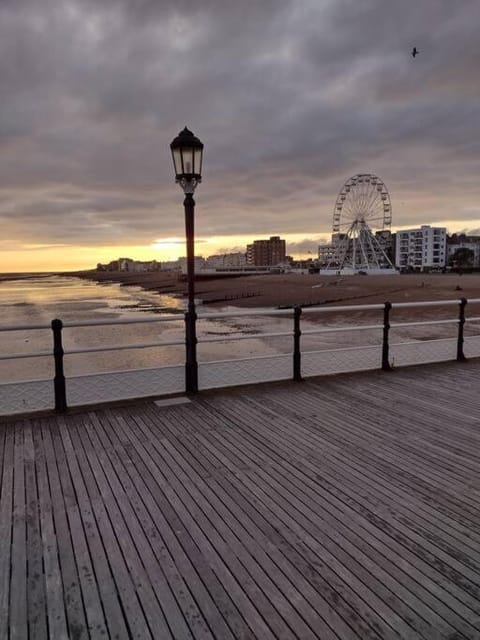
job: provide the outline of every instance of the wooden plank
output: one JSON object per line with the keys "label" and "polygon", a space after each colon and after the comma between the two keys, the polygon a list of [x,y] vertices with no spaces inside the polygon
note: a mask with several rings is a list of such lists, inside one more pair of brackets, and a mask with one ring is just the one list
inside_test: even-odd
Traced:
{"label": "wooden plank", "polygon": [[15,425],[14,440],[14,475],[13,498],[12,527],[11,571],[10,586],[10,635],[14,638],[23,638],[28,637],[27,592],[26,586],[27,582],[26,520],[25,515],[25,492],[23,443],[24,441],[23,424],[19,422]]}
{"label": "wooden plank", "polygon": [[[356,405],[352,402],[352,415],[346,425],[347,428],[361,426],[363,432],[368,434],[390,448],[394,446],[397,454],[405,454],[410,461],[418,459],[436,481],[442,481],[449,484],[464,480],[465,472],[472,472],[476,474],[480,471],[480,458],[472,459],[472,455],[466,455],[466,450],[461,451],[456,445],[460,443],[449,438],[447,448],[441,446],[442,442],[438,437],[438,428],[434,438],[422,438],[422,414],[418,411],[418,407],[410,397],[409,402],[410,410],[404,421],[395,420],[394,428],[387,431],[383,428],[386,419],[391,415],[386,405],[381,412],[370,408],[360,401]],[[345,405],[345,396],[332,390],[329,394],[327,405],[327,410],[333,415],[344,417]],[[309,406],[315,406],[315,399],[308,393]],[[415,431],[411,429],[415,424]]]}
{"label": "wooden plank", "polygon": [[191,638],[193,630],[196,638],[213,638],[200,613],[174,566],[173,561],[169,566],[164,562],[165,556],[160,558],[156,555],[155,530],[151,528],[144,529],[145,520],[141,519],[149,516],[141,506],[140,497],[129,480],[124,464],[129,465],[129,456],[120,456],[120,447],[113,448],[112,443],[108,436],[112,422],[114,431],[118,428],[118,419],[114,419],[112,412],[108,411],[101,414],[90,414],[90,421],[85,427],[96,450],[103,449],[107,454],[103,460],[103,467],[134,541],[169,627],[174,637]]}
{"label": "wooden plank", "polygon": [[47,629],[47,608],[43,570],[43,563],[42,542],[40,524],[40,513],[36,472],[35,456],[31,421],[25,421],[24,428],[24,457],[25,479],[26,522],[27,530],[27,592],[28,614],[28,629],[29,637],[33,639],[46,640],[48,636]]}
{"label": "wooden plank", "polygon": [[[246,639],[264,638],[349,640],[353,638],[478,638],[480,634],[480,411],[474,390],[479,388],[480,362],[447,366],[315,380],[299,385],[286,384],[203,394],[187,405],[160,408],[152,404],[6,424],[0,428],[0,638],[145,638]],[[388,419],[393,405],[396,423]]]}
{"label": "wooden plank", "polygon": [[0,495],[1,493],[1,482],[3,475],[4,452],[7,429],[8,428],[0,423]]}
{"label": "wooden plank", "polygon": [[[313,538],[308,536],[308,528],[292,535],[290,528],[286,528],[282,520],[269,507],[268,501],[271,494],[268,485],[263,491],[267,497],[267,503],[250,488],[249,481],[245,482],[239,473],[235,473],[231,477],[236,489],[255,506],[265,513],[267,519],[275,525],[275,530],[280,531],[282,536],[302,553],[307,561],[316,566],[322,562],[322,575],[327,575],[330,584],[338,584],[339,578],[331,578],[324,568],[331,572],[329,564],[333,567],[334,575],[345,577],[342,592],[349,596],[348,587],[355,587],[362,598],[379,612],[384,611],[386,607],[377,605],[377,598],[383,599],[396,612],[402,615],[409,624],[422,629],[426,622],[417,617],[415,611],[418,601],[407,591],[403,587],[402,583],[394,581],[388,571],[383,570],[375,564],[359,549],[352,546],[336,521],[329,527],[329,517],[324,513],[321,528],[321,534],[315,533]],[[210,447],[213,454],[228,464],[228,458],[232,458],[232,464],[238,464],[238,452],[230,450],[224,438],[218,438],[213,443],[205,442],[206,446]],[[345,575],[345,571],[336,559],[344,563],[350,573]],[[265,487],[265,483],[259,483],[256,479],[254,487]],[[396,615],[386,617],[392,624],[395,620]],[[364,603],[361,614],[367,616]],[[321,546],[316,542],[317,537],[322,541]],[[413,606],[409,609],[405,605],[409,603]],[[372,581],[372,577],[378,577],[377,581]],[[438,624],[438,618],[432,621]],[[402,632],[408,635],[408,629]],[[304,544],[309,541],[314,544]]]}
{"label": "wooden plank", "polygon": [[[231,599],[230,595],[216,575],[207,559],[195,543],[189,532],[161,490],[163,479],[158,468],[144,455],[141,442],[137,449],[137,417],[124,410],[123,414],[129,421],[128,438],[122,434],[122,444],[127,448],[133,465],[129,467],[130,472],[139,474],[149,491],[155,509],[151,510],[154,515],[157,526],[166,540],[178,565],[183,570],[183,575],[196,599],[197,603],[202,604],[202,610],[209,623],[210,627],[220,638],[229,637],[224,626],[227,622],[235,638],[254,639],[253,634],[248,625],[235,606]],[[123,434],[120,428],[116,433]]]}
{"label": "wooden plank", "polygon": [[[440,457],[427,451],[425,447],[421,448],[410,443],[410,439],[400,438],[374,425],[371,420],[360,418],[356,413],[350,416],[348,421],[344,421],[345,413],[344,400],[334,405],[330,398],[327,405],[322,408],[328,412],[329,420],[342,435],[344,442],[344,447],[353,446],[362,452],[368,453],[380,462],[386,462],[403,468],[407,473],[414,470],[413,479],[421,479],[433,486],[445,492],[454,490],[462,482],[462,477],[449,461],[448,457]],[[310,406],[320,408],[313,401],[309,394],[303,394],[303,398]]]}
{"label": "wooden plank", "polygon": [[[200,550],[213,570],[228,592],[231,598],[255,635],[262,638],[273,640],[277,637],[284,637],[285,630],[272,607],[261,591],[258,589],[229,548],[221,539],[212,527],[207,526],[199,512],[193,516],[183,502],[183,496],[189,501],[187,496],[176,494],[180,489],[178,482],[168,480],[164,475],[161,461],[158,457],[158,451],[154,442],[149,442],[148,451],[136,437],[135,445],[140,446],[141,456],[147,467],[157,480],[158,484],[158,490],[162,491],[181,521],[188,530]],[[271,628],[272,622],[280,630],[281,636],[275,636]],[[137,427],[141,428],[142,420],[135,415]],[[202,518],[203,528],[198,524],[197,517]],[[250,596],[245,594],[247,588]]]}
{"label": "wooden plank", "polygon": [[[395,420],[392,424],[392,430],[388,435],[393,437],[404,434],[408,436],[410,442],[420,442],[432,452],[439,451],[442,456],[447,446],[449,455],[454,454],[460,458],[463,467],[452,471],[463,471],[465,463],[474,470],[478,467],[479,459],[476,449],[476,445],[480,444],[480,436],[473,427],[474,423],[465,419],[455,418],[455,427],[448,427],[448,431],[443,428],[442,423],[445,419],[442,409],[437,405],[430,408],[428,412],[421,410],[415,397],[411,396],[407,399],[400,396],[397,388],[388,400],[395,402]],[[387,416],[392,419],[391,407],[387,403],[387,398],[383,399],[386,390],[379,386],[369,385],[369,401],[365,403],[365,390],[349,389],[348,394],[350,408],[356,417],[361,416],[365,422],[373,424],[383,423]],[[344,408],[346,388],[337,386],[329,391],[327,402]],[[455,432],[455,438],[451,437]]]}
{"label": "wooden plank", "polygon": [[42,542],[44,574],[45,580],[45,593],[49,634],[52,639],[60,640],[68,637],[69,633],[67,623],[64,600],[63,580],[59,560],[59,555],[53,515],[52,502],[49,485],[40,422],[33,420],[32,427],[37,476],[40,526]]}
{"label": "wooden plank", "polygon": [[[404,609],[403,602],[390,592],[385,589],[381,591],[395,608],[386,610],[381,599],[374,599],[375,611],[367,611],[364,604],[357,603],[359,596],[350,590],[351,582],[342,586],[337,575],[332,573],[327,566],[323,564],[321,574],[315,569],[315,565],[311,563],[298,552],[300,538],[294,540],[291,544],[287,543],[288,532],[272,527],[261,506],[254,499],[251,504],[243,497],[240,491],[230,480],[232,474],[221,474],[221,480],[218,484],[217,491],[226,491],[231,498],[229,504],[232,509],[238,504],[242,504],[241,518],[243,523],[248,523],[247,513],[254,524],[254,529],[249,531],[251,535],[260,535],[263,543],[268,545],[268,540],[275,540],[275,545],[269,546],[269,553],[278,558],[277,545],[286,557],[290,557],[294,567],[303,567],[304,575],[300,575],[302,593],[306,593],[309,589],[305,585],[305,576],[311,577],[315,570],[315,577],[314,585],[318,590],[322,581],[328,577],[327,585],[334,586],[340,593],[345,592],[350,601],[355,601],[356,610],[362,610],[362,614],[372,627],[379,630],[383,637],[392,632],[391,627],[381,629],[381,625],[386,624],[382,620],[378,621],[378,613],[383,611],[390,624],[395,621],[401,624],[396,613],[402,613]],[[183,444],[187,447],[191,456],[195,457],[198,450],[202,450],[202,457],[211,460],[212,469],[211,474],[215,473],[215,465],[220,461],[236,476],[238,472],[234,464],[227,458],[212,447],[212,452],[200,442],[201,438],[196,438],[190,447],[182,438]],[[419,618],[416,622],[416,629],[420,626],[422,633],[426,630],[431,634],[431,628]],[[401,632],[403,637],[418,637],[412,634],[412,629],[405,625]],[[409,609],[405,616],[408,621],[416,618],[416,613]],[[338,594],[334,597],[335,607],[338,613],[339,609]],[[200,431],[203,432],[201,421],[195,416]],[[362,597],[366,598],[363,592]],[[251,494],[247,497],[252,498]]]}
{"label": "wooden plank", "polygon": [[[459,524],[458,520],[454,519],[451,514],[437,508],[437,505],[432,509],[424,499],[415,501],[415,510],[420,509],[426,513],[435,514],[437,521],[439,521],[454,531],[456,536],[460,534],[467,537],[472,541],[471,544],[476,548],[480,539],[480,535],[475,533],[471,528]],[[390,493],[393,489],[395,496],[405,496],[410,497],[413,493],[404,491],[400,485],[397,489],[395,482],[395,478],[392,478],[393,482],[384,480],[380,474],[369,472],[369,466],[363,465],[358,467],[359,472],[369,474],[378,481],[376,486],[384,484]],[[330,447],[329,441],[339,444],[337,438],[332,439],[332,437],[326,438],[323,426],[322,428],[322,448]],[[388,430],[384,437],[389,438]],[[355,464],[351,458],[350,465]],[[352,410],[357,410],[354,406]],[[315,439],[315,433],[313,432],[313,436]],[[435,438],[435,433],[431,435]],[[374,402],[372,399],[368,402]],[[394,428],[397,429],[397,424]],[[419,497],[417,492],[416,497]]]}
{"label": "wooden plank", "polygon": [[[162,456],[166,464],[182,485],[196,505],[201,509],[222,539],[235,553],[242,564],[294,633],[305,639],[316,637],[312,629],[320,630],[325,623],[304,601],[301,593],[285,578],[283,574],[248,534],[243,536],[243,521],[232,517],[232,513],[223,506],[194,467],[189,462],[191,456],[179,453],[170,440],[166,438],[162,440]],[[294,602],[302,612],[302,617],[289,602]],[[179,413],[173,417],[178,426]],[[163,414],[170,423],[168,411]],[[322,633],[332,633],[329,628]],[[152,424],[157,425],[158,419]]]}
{"label": "wooden plank", "polygon": [[[352,580],[353,584],[359,593],[366,593],[370,590],[378,593],[378,585],[372,582],[367,573],[358,566],[357,561],[361,562],[374,576],[379,574],[379,567],[383,567],[383,572],[380,572],[382,583],[389,585],[392,591],[398,593],[406,603],[413,603],[410,595],[402,586],[406,581],[404,575],[393,574],[399,581],[395,587],[388,575],[390,567],[383,562],[381,556],[373,558],[374,564],[369,560],[368,548],[362,539],[353,540],[354,547],[345,531],[333,525],[327,526],[324,518],[313,526],[304,518],[307,514],[306,510],[303,518],[291,507],[291,502],[280,502],[281,511],[276,511],[269,499],[269,492],[262,494],[256,479],[250,487],[258,498],[263,501],[263,505],[280,518],[280,523],[288,524],[306,543],[313,553],[317,555],[320,559],[328,562],[340,576],[347,580],[351,570],[362,579],[364,587]],[[290,520],[287,515],[290,511],[294,514],[295,520]],[[322,547],[315,541],[321,536]],[[338,563],[337,557],[344,564],[345,570]],[[431,617],[421,609],[422,616]],[[442,623],[438,619],[434,621],[437,626]],[[326,532],[330,539],[326,541],[324,537]],[[385,602],[391,602],[391,598],[387,597]],[[411,621],[411,616],[406,616],[407,621]],[[315,521],[315,516],[308,518]],[[355,521],[350,519],[353,527]],[[300,522],[296,529],[296,521]],[[334,545],[340,543],[340,548]],[[350,559],[345,553],[350,553]],[[276,502],[280,501],[277,496]]]}
{"label": "wooden plank", "polygon": [[116,523],[110,519],[105,500],[96,481],[95,475],[90,466],[90,458],[92,447],[87,444],[87,449],[84,448],[85,440],[83,431],[85,415],[69,417],[70,426],[69,433],[89,499],[102,540],[111,570],[114,577],[124,612],[132,637],[139,639],[154,638],[142,607],[141,602],[143,587],[139,579],[138,584],[138,590],[135,576],[131,574],[128,562],[124,556],[120,540],[124,535],[122,529],[115,527]]}
{"label": "wooden plank", "polygon": [[[102,420],[104,432],[110,439],[109,451],[114,450],[123,460],[124,467],[121,478],[122,483],[132,498],[132,506],[137,514],[157,556],[159,562],[164,569],[170,584],[195,637],[220,637],[233,640],[233,635],[223,619],[189,559],[176,539],[174,530],[156,503],[145,479],[139,473],[131,454],[131,443],[128,436],[131,426],[118,411],[114,416],[109,412],[105,417],[109,424]],[[203,619],[203,615],[208,623],[206,627]],[[114,465],[115,458],[111,458]],[[211,634],[209,628],[213,629]]]}
{"label": "wooden plank", "polygon": [[66,514],[68,523],[71,542],[87,623],[87,630],[86,635],[94,640],[105,638],[107,630],[96,577],[93,567],[85,537],[83,524],[78,505],[77,498],[71,479],[59,431],[66,430],[64,417],[58,417],[56,426],[50,431],[62,492],[64,497]]}
{"label": "wooden plank", "polygon": [[[477,593],[474,589],[473,594],[476,598],[477,597]],[[460,581],[461,583],[461,577],[457,576],[457,581]],[[476,575],[475,574],[471,574],[474,579],[475,579]],[[464,573],[468,573],[468,570],[464,569]],[[466,584],[462,585],[468,589],[468,585],[464,585]],[[441,552],[438,554],[442,557],[443,557]],[[455,564],[455,560],[452,560],[452,563]],[[458,565],[456,568],[458,569]]]}
{"label": "wooden plank", "polygon": [[[140,536],[135,520],[128,515],[126,520],[122,512],[128,510],[128,504],[125,496],[118,484],[110,466],[106,455],[102,448],[97,446],[95,439],[91,439],[92,433],[90,427],[94,413],[82,417],[82,444],[88,459],[89,465],[113,527],[126,564],[131,575],[148,624],[152,633],[160,636],[166,640],[172,636],[160,603],[156,596],[155,589],[161,586],[158,579],[154,584],[149,576],[149,569],[143,563],[136,545],[136,536]],[[104,471],[109,468],[109,475]]]}
{"label": "wooden plank", "polygon": [[[209,452],[201,443],[198,437],[185,438],[182,434],[177,437],[179,424],[183,424],[184,416],[163,414],[157,417],[152,410],[152,422],[164,418],[165,423],[169,423],[171,428],[170,439],[178,453],[170,445],[169,450],[176,456],[179,465],[185,460],[195,460],[195,465],[183,464],[183,468],[190,472],[193,482],[206,496],[225,520],[231,523],[230,527],[242,541],[248,550],[297,608],[299,613],[313,629],[319,632],[324,621],[321,617],[322,613],[329,619],[331,627],[338,633],[352,633],[352,627],[348,627],[344,620],[350,621],[361,638],[378,637],[376,631],[382,637],[393,630],[388,626],[382,627],[383,621],[375,615],[365,617],[368,625],[362,622],[357,609],[350,607],[342,598],[336,574],[328,574],[328,568],[323,565],[321,573],[317,572],[315,580],[315,589],[296,568],[298,564],[298,553],[293,563],[284,553],[279,553],[275,545],[268,545],[265,532],[258,527],[257,519],[248,508],[239,508],[238,501],[240,494],[228,491],[230,474],[223,472],[228,469],[211,462]],[[202,433],[205,422],[198,421],[198,415],[194,415],[198,430]],[[198,471],[204,466],[208,483],[202,481],[203,474]],[[313,566],[309,565],[309,574],[313,572]],[[281,537],[277,531],[274,538]]]}
{"label": "wooden plank", "polygon": [[[293,496],[289,498],[288,505],[285,501],[285,514],[294,509],[297,514],[297,520],[303,522],[305,528],[310,527],[309,520],[311,517],[315,521],[318,516],[311,516],[317,512],[317,502],[315,499],[313,502],[309,500],[305,509]],[[361,526],[372,534],[377,536],[381,542],[382,538],[387,544],[387,538],[381,529],[377,529],[362,517]],[[255,474],[260,476],[262,480],[266,480],[272,483],[272,479],[267,476],[260,467],[262,463],[260,458],[258,468]],[[446,597],[446,594],[438,590],[437,585],[435,581],[429,581],[429,589],[435,592],[439,592],[441,596]],[[242,450],[244,439],[242,434],[242,439],[235,440],[236,456]],[[284,490],[288,490],[288,487],[292,485],[291,475],[294,470],[290,467],[288,479],[285,480]],[[227,433],[222,434],[224,441],[228,438],[235,438],[235,433],[231,430]],[[250,485],[256,490],[261,486],[260,478]],[[358,516],[359,515],[352,511],[353,522],[356,522],[357,526],[359,525]],[[467,618],[472,615],[468,613],[468,610],[463,609],[459,602],[456,608],[460,608],[467,617]],[[414,564],[409,564],[409,572],[414,574],[416,573]],[[289,517],[290,526],[297,527],[297,522]],[[462,619],[457,619],[456,625],[464,626]],[[370,545],[372,545],[376,539],[369,538]],[[352,520],[345,522],[347,526],[351,526]],[[242,415],[245,416],[245,407],[242,407]],[[267,494],[263,499],[268,501],[269,499]],[[434,607],[435,605],[435,600],[430,599]],[[388,538],[388,544],[392,544],[392,540]],[[424,569],[428,571],[430,569],[428,565]],[[255,445],[258,449],[258,438]],[[463,592],[463,596],[468,599],[467,595]],[[362,544],[361,539],[356,544]],[[343,511],[345,508],[345,504],[342,505]],[[423,576],[423,582],[425,582],[425,576]],[[217,402],[216,404],[217,409],[219,408]],[[374,545],[378,547],[378,542]],[[401,548],[398,548],[399,552],[401,552]],[[405,579],[406,575],[400,579]],[[301,490],[305,490],[303,486]],[[382,549],[381,545],[378,549]],[[239,419],[237,412],[237,419]],[[314,497],[317,499],[317,495]],[[324,514],[322,513],[322,519]],[[436,577],[439,577],[437,573]]]}
{"label": "wooden plank", "polygon": [[[323,405],[317,409],[319,415],[326,411],[329,419],[322,424],[320,435],[318,431],[318,418],[313,425],[307,411],[299,420],[299,429],[315,442],[321,444],[324,440],[328,439],[340,447],[342,451],[348,452],[350,458],[358,459],[361,463],[367,463],[376,473],[380,472],[387,478],[392,477],[395,483],[401,481],[403,486],[416,493],[420,493],[424,499],[430,500],[436,505],[442,505],[453,513],[461,514],[462,521],[467,522],[470,528],[476,528],[478,520],[476,511],[463,504],[459,506],[457,497],[448,493],[445,489],[441,488],[424,472],[422,467],[410,465],[407,458],[403,457],[404,462],[402,466],[402,456],[389,453],[386,457],[379,455],[384,451],[382,443],[373,445],[366,437],[363,431],[359,431],[357,436],[350,436],[351,428],[345,424],[342,415],[334,415]],[[268,410],[272,413],[279,411],[279,407]],[[302,397],[302,404],[309,401]],[[263,415],[265,408],[260,409]],[[384,439],[388,438],[387,432]],[[468,520],[466,513],[468,509]]]}
{"label": "wooden plank", "polygon": [[0,509],[0,640],[8,640],[10,615],[9,609],[10,595],[10,572],[12,547],[12,523],[14,475],[14,425],[10,424],[6,426],[0,426],[5,435],[5,440],[3,456]]}
{"label": "wooden plank", "polygon": [[125,616],[128,611],[128,594],[122,607],[121,600],[124,590],[115,583],[94,513],[94,509],[90,500],[77,456],[80,452],[74,449],[70,435],[72,427],[72,419],[68,418],[68,427],[62,428],[60,432],[72,483],[76,495],[92,563],[101,599],[101,606],[104,611],[109,637],[120,640],[129,639],[135,632],[135,627],[130,628]]}
{"label": "wooden plank", "polygon": [[51,430],[56,428],[54,418],[40,420],[40,427],[42,435],[43,448],[51,496],[51,506],[53,513],[55,532],[63,583],[64,598],[69,634],[79,640],[88,637],[88,625],[75,558],[67,515],[67,507],[61,485],[55,452],[52,439]]}
{"label": "wooden plank", "polygon": [[[438,542],[445,545],[452,542],[455,546],[455,552],[457,557],[461,557],[461,550],[464,549],[464,554],[462,559],[467,565],[471,565],[475,567],[475,563],[479,560],[480,544],[480,540],[476,541],[474,536],[471,531],[468,531],[468,538],[464,544],[458,539],[462,529],[457,526],[452,529],[450,533],[443,533],[442,526],[442,522],[435,518],[433,527],[430,528],[431,535],[435,535]],[[293,419],[295,414],[291,412],[287,399],[283,399],[273,400],[272,408]],[[414,521],[421,521],[417,514],[420,504],[417,500],[415,505],[407,514],[410,519]],[[363,475],[362,480],[362,485],[364,484],[368,487],[369,483],[366,477],[369,472],[370,466],[363,465],[360,470]],[[387,489],[386,499],[390,502],[392,498],[392,486],[391,482],[384,482]],[[345,459],[344,456],[337,456],[335,450],[331,453],[335,457],[335,465],[342,465]],[[322,433],[322,460],[325,450],[329,451],[329,444]],[[311,419],[303,420],[303,426],[314,425]],[[383,491],[376,481],[374,487],[375,492]],[[443,535],[445,542],[436,534],[440,531]],[[378,474],[371,474],[376,479],[378,479]],[[351,472],[351,465],[348,470],[349,475]],[[463,531],[467,532],[464,526]],[[394,490],[393,495],[397,495]],[[446,528],[448,531],[448,523]],[[348,482],[348,475],[346,479]],[[396,507],[398,503],[396,500]]]}

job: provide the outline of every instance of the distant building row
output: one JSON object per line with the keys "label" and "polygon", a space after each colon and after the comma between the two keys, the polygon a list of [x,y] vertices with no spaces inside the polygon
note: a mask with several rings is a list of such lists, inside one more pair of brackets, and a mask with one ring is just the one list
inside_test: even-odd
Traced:
{"label": "distant building row", "polygon": [[[377,231],[375,235],[380,245],[393,264],[399,269],[405,271],[424,271],[447,268],[471,268],[480,269],[480,236],[461,234],[447,235],[446,228],[424,225],[420,227],[402,230],[392,234],[388,231]],[[195,270],[232,270],[241,269],[247,271],[259,267],[313,266],[310,260],[303,264],[286,255],[286,241],[277,236],[272,236],[268,239],[256,240],[251,244],[247,245],[246,252],[240,252],[219,254],[204,258],[199,256],[195,256]],[[144,272],[167,270],[186,273],[186,258],[182,257],[175,261],[159,262],[155,260],[149,261],[139,261],[128,258],[120,258],[105,265],[99,263],[96,268],[103,271]],[[334,256],[338,244],[346,237],[342,234],[337,233],[332,235],[331,243],[319,245],[317,267],[326,268]]]}
{"label": "distant building row", "polygon": [[[421,272],[449,267],[456,268],[480,268],[480,236],[471,236],[464,234],[453,234],[448,237],[446,228],[424,225],[416,228],[402,230],[392,234],[388,231],[378,231],[374,234],[394,266],[403,271],[417,271]],[[332,235],[331,243],[320,245],[318,250],[319,266],[325,268],[333,258],[337,245],[346,236],[337,233]]]}
{"label": "distant building row", "polygon": [[[287,262],[286,249],[286,242],[278,236],[273,236],[266,240],[256,240],[247,246],[246,252],[227,253],[214,255],[207,258],[195,256],[195,270],[209,270],[230,269],[246,267],[259,267],[283,265]],[[162,262],[152,261],[139,261],[128,258],[120,258],[105,265],[97,264],[97,270],[106,271],[135,272],[148,272],[164,270],[175,270],[186,272],[186,258],[182,257],[175,261]]]}
{"label": "distant building row", "polygon": [[[114,271],[138,273],[144,272],[167,271],[179,271],[186,272],[186,257],[181,257],[174,261],[169,261],[159,262],[155,260],[151,261],[140,261],[129,258],[120,258],[107,264],[97,264],[97,270],[104,271]],[[206,259],[200,256],[195,256],[195,269],[215,269],[233,267],[239,267],[246,264],[246,257],[244,253],[239,252],[235,253],[214,255],[207,258]]]}

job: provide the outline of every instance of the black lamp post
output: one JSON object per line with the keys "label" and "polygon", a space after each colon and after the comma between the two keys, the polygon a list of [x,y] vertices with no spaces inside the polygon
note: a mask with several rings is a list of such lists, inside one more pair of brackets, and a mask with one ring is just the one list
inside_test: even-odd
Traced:
{"label": "black lamp post", "polygon": [[194,393],[198,391],[198,368],[196,354],[196,324],[194,270],[194,212],[195,202],[193,196],[196,187],[201,181],[202,160],[204,144],[185,127],[173,141],[170,146],[172,153],[175,172],[175,181],[179,183],[185,194],[184,204],[185,214],[187,260],[188,306],[185,317],[186,329],[186,393]]}

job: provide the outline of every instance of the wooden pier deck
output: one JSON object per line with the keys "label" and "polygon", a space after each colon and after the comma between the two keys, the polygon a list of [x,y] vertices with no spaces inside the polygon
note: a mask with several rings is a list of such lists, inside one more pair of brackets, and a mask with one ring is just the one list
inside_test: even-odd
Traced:
{"label": "wooden pier deck", "polygon": [[276,384],[201,394],[191,402],[163,407],[150,402],[121,407],[0,424],[0,640],[87,639],[317,639],[480,639],[480,362],[471,361],[294,383]]}

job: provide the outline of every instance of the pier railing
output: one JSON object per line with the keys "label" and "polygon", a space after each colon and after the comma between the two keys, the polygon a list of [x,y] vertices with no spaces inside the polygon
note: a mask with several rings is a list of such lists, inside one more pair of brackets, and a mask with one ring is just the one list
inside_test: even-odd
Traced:
{"label": "pier railing", "polygon": [[[465,310],[474,310],[480,299],[462,300],[455,300],[314,307],[286,309],[256,309],[214,312],[197,316],[199,322],[220,321],[234,318],[238,321],[246,317],[291,318],[288,330],[252,334],[239,331],[229,335],[211,336],[207,332],[198,339],[200,359],[198,366],[199,390],[246,384],[291,379],[299,381],[307,377],[371,369],[391,370],[395,367],[480,357],[480,318]],[[185,392],[185,366],[180,364],[66,375],[64,362],[80,354],[95,354],[117,351],[181,347],[185,344],[184,338],[112,345],[103,344],[84,347],[66,346],[64,336],[73,328],[136,325],[171,322],[179,318],[178,314],[141,318],[104,319],[74,322],[55,319],[46,324],[0,326],[0,333],[43,331],[51,331],[51,348],[47,350],[0,353],[0,366],[22,359],[49,358],[51,362],[51,377],[0,383],[0,416],[54,409],[61,413],[68,408],[136,398],[178,394]],[[281,338],[281,347],[273,353],[262,353],[234,358],[202,360],[202,346],[220,342],[254,341],[257,349],[259,342]],[[330,314],[347,319],[353,313],[362,313],[374,318],[373,324],[332,325],[321,321]],[[434,312],[441,307],[448,311],[447,317],[423,320],[415,320],[415,309],[431,307]],[[408,321],[395,322],[395,313],[407,310],[412,313]],[[369,336],[363,343],[351,338],[358,333]],[[441,329],[443,335],[433,335],[434,329]],[[331,345],[332,334],[337,336],[336,344]],[[316,316],[316,323],[308,322],[312,316]]]}

